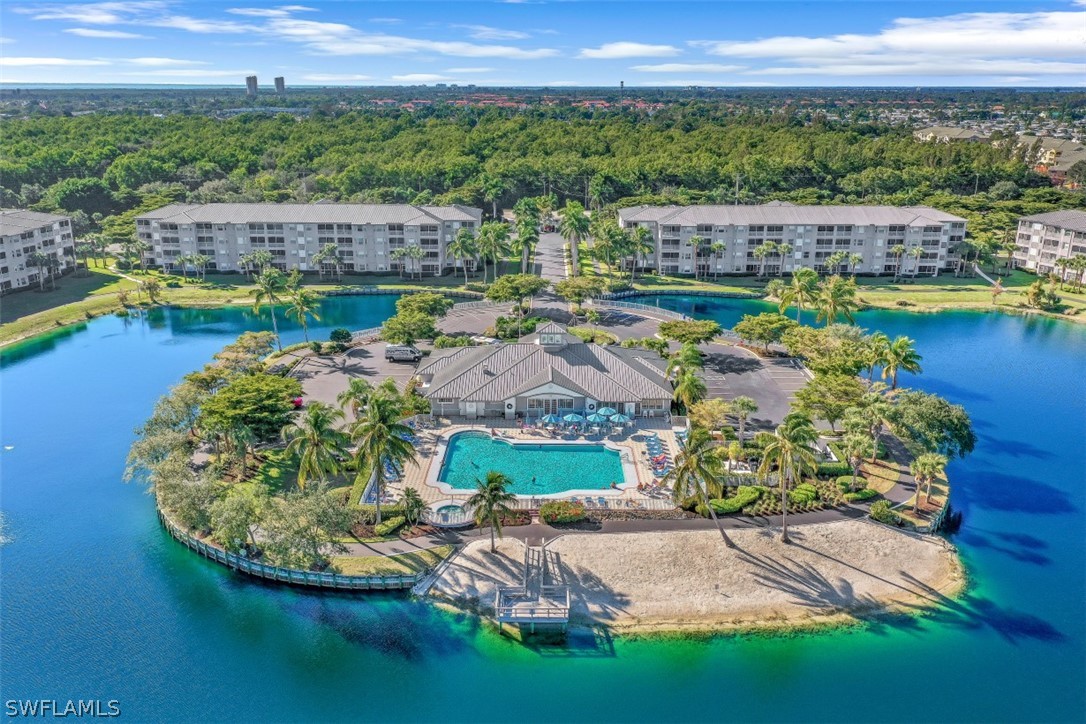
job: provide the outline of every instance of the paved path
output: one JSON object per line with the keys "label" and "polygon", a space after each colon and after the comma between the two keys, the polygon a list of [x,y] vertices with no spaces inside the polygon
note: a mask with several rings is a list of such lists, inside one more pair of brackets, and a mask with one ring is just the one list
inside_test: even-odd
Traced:
{"label": "paved path", "polygon": [[535,252],[535,270],[538,275],[549,281],[559,281],[566,278],[566,272],[563,248],[566,242],[558,233],[541,233]]}

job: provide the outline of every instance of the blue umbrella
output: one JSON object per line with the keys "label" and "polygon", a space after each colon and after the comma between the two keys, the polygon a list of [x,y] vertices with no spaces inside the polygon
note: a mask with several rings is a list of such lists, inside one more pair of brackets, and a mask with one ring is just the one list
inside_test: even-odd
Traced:
{"label": "blue umbrella", "polygon": [[614,415],[618,412],[613,408],[605,407],[598,410],[598,414],[609,417]]}
{"label": "blue umbrella", "polygon": [[611,422],[617,424],[624,424],[630,422],[631,418],[625,414],[617,413],[612,415],[610,419]]}
{"label": "blue umbrella", "polygon": [[576,423],[583,422],[585,418],[577,413],[571,413],[566,415],[562,418],[565,422],[572,423]]}
{"label": "blue umbrella", "polygon": [[562,419],[557,415],[553,414],[549,414],[541,418],[544,424],[555,424],[559,423]]}
{"label": "blue umbrella", "polygon": [[588,422],[596,424],[603,423],[608,421],[608,419],[604,414],[595,413],[590,415],[586,418]]}

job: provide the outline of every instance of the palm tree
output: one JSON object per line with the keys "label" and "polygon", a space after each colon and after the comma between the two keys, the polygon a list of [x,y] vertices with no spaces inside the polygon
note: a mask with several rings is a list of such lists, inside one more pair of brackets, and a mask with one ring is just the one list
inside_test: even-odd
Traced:
{"label": "palm tree", "polygon": [[674,392],[674,398],[683,404],[688,410],[691,406],[705,397],[707,390],[705,383],[700,376],[694,370],[688,370],[681,373],[676,381]]}
{"label": "palm tree", "polygon": [[466,505],[473,508],[476,525],[482,526],[487,523],[490,528],[491,552],[496,552],[495,533],[500,538],[502,534],[501,521],[503,516],[512,515],[512,510],[509,506],[516,501],[516,496],[506,490],[511,482],[505,475],[496,471],[489,471],[486,475],[486,479],[477,479],[477,492],[466,501]]}
{"label": "palm tree", "polygon": [[471,230],[467,228],[460,228],[454,241],[449,244],[447,251],[450,256],[460,261],[464,271],[465,287],[468,283],[468,268],[466,263],[468,259],[473,259],[478,255],[479,251],[476,243],[476,239]]}
{"label": "palm tree", "polygon": [[873,380],[874,369],[880,364],[890,343],[889,337],[885,334],[881,332],[875,332],[866,339],[866,347],[864,353],[864,359],[866,368],[868,372],[868,381]]}
{"label": "palm tree", "polygon": [[857,480],[859,473],[859,464],[870,454],[877,455],[877,451],[873,453],[874,446],[871,438],[862,434],[853,433],[847,435],[843,438],[841,448],[847,461],[852,466],[852,481],[849,489],[855,490],[857,486]]}
{"label": "palm tree", "polygon": [[748,396],[739,396],[730,401],[730,410],[735,414],[738,421],[738,439],[741,444],[744,442],[744,435],[746,423],[750,415],[758,411],[759,408],[757,402],[752,398]]}
{"label": "palm tree", "polygon": [[253,310],[257,314],[266,303],[269,308],[273,329],[279,351],[283,351],[279,335],[274,307],[281,301],[280,295],[286,290],[286,281],[283,273],[274,268],[266,268],[258,275],[255,281],[257,288],[253,290],[254,302]]}
{"label": "palm tree", "polygon": [[519,251],[521,258],[521,274],[527,274],[530,257],[539,241],[538,224],[532,219],[525,219],[523,222],[518,218],[517,227],[517,234],[511,243],[511,248],[515,251]]}
{"label": "palm tree", "polygon": [[350,428],[350,439],[357,445],[356,468],[360,477],[372,470],[376,488],[376,523],[381,523],[380,501],[388,476],[385,463],[400,469],[406,463],[417,464],[416,451],[410,440],[413,430],[402,422],[404,407],[401,397],[379,387],[368,396],[363,414]]}
{"label": "palm tree", "polygon": [[409,525],[416,525],[428,507],[416,489],[412,488],[406,488],[402,497],[401,506],[405,519]]}
{"label": "palm tree", "polygon": [[774,242],[768,241],[755,248],[753,252],[754,257],[760,260],[759,278],[765,278],[765,265],[767,257],[775,253],[776,246]]}
{"label": "palm tree", "polygon": [[89,257],[95,253],[95,245],[88,241],[76,243],[74,248],[77,255],[82,258],[84,268],[85,272],[89,274]]}
{"label": "palm tree", "polygon": [[142,290],[147,293],[150,302],[153,304],[157,303],[157,295],[161,290],[161,284],[156,278],[149,278],[139,284]]}
{"label": "palm tree", "polygon": [[787,533],[787,521],[788,487],[791,483],[801,480],[805,474],[813,473],[817,466],[811,447],[817,440],[818,434],[810,418],[802,413],[792,412],[787,415],[773,433],[766,433],[768,440],[763,449],[763,456],[758,473],[764,480],[775,467],[781,492],[782,510],[782,525],[781,542],[791,543]]}
{"label": "palm tree", "polygon": [[781,291],[779,309],[782,314],[788,306],[795,304],[797,311],[797,323],[801,322],[801,315],[804,307],[812,303],[816,298],[818,283],[818,275],[814,270],[807,268],[801,268],[794,271],[789,284]]}
{"label": "palm tree", "polygon": [[496,221],[491,221],[483,224],[476,240],[479,252],[484,257],[483,280],[485,284],[487,275],[485,260],[489,258],[494,266],[494,280],[499,276],[499,259],[509,253],[508,241],[509,237],[509,228],[504,222]]}
{"label": "palm tree", "polygon": [[855,279],[858,267],[863,261],[862,255],[855,253],[849,254],[847,259],[853,279]]}
{"label": "palm tree", "polygon": [[896,261],[893,282],[895,283],[899,280],[902,262],[902,257],[904,256],[906,249],[904,245],[898,244],[891,247],[888,251],[888,255],[896,259]]}
{"label": "palm tree", "polygon": [[932,481],[942,475],[947,466],[947,456],[936,453],[922,453],[916,457],[908,468],[917,483],[917,494],[912,499],[912,512],[918,512],[920,508],[920,483],[925,483],[924,503],[930,504],[932,500]]}
{"label": "palm tree", "polygon": [[402,278],[407,265],[403,260],[407,257],[407,246],[392,249],[389,254],[389,258],[394,261],[400,261],[400,277]]}
{"label": "palm tree", "polygon": [[891,389],[896,389],[898,380],[898,371],[902,370],[918,375],[922,370],[919,363],[922,358],[915,350],[914,341],[906,336],[899,336],[887,345],[883,351],[881,362],[883,367],[882,374],[882,379],[891,378]]}
{"label": "palm tree", "polygon": [[317,478],[321,483],[326,482],[327,476],[337,473],[341,468],[341,459],[346,456],[348,438],[336,425],[344,419],[343,412],[326,403],[314,401],[307,405],[304,413],[294,422],[285,426],[281,431],[282,438],[287,444],[285,451],[288,455],[297,456],[299,461],[297,479],[299,488],[303,490],[310,479]]}
{"label": "palm tree", "polygon": [[405,256],[413,261],[412,270],[418,274],[417,278],[421,280],[422,270],[422,259],[425,258],[426,253],[420,246],[414,245],[410,245],[405,248]]}
{"label": "palm tree", "polygon": [[925,252],[921,246],[914,246],[906,252],[908,256],[914,260],[912,267],[912,278],[915,279],[918,274],[919,268],[919,261]]}
{"label": "palm tree", "polygon": [[[720,259],[727,247],[725,243],[720,241],[712,243],[709,250],[711,256],[716,257],[717,262],[714,266],[713,270],[714,279],[718,281],[720,273]],[[778,247],[779,250],[782,247]]]}
{"label": "palm tree", "polygon": [[289,303],[286,310],[286,315],[295,318],[303,330],[305,341],[309,343],[308,332],[308,317],[318,321],[320,317],[317,311],[319,307],[319,297],[311,291],[300,287],[295,287],[290,290]]}
{"label": "palm tree", "polygon": [[570,245],[572,275],[576,277],[579,273],[579,243],[588,233],[590,222],[581,203],[574,201],[568,201],[560,213],[559,233]]}
{"label": "palm tree", "polygon": [[854,322],[853,311],[858,308],[856,301],[856,286],[854,281],[850,279],[844,279],[838,275],[833,275],[820,284],[815,303],[818,309],[817,322],[826,321],[827,324],[833,324],[839,315],[843,315],[849,322]]}
{"label": "palm tree", "polygon": [[782,242],[776,245],[776,253],[781,257],[780,264],[778,271],[778,276],[782,278],[785,270],[785,259],[789,258],[794,251],[794,247],[790,244],[786,242]]}
{"label": "palm tree", "polygon": [[40,291],[44,291],[45,287],[45,281],[46,271],[49,266],[50,256],[40,251],[36,251],[26,256],[26,265],[37,269],[39,279]]}
{"label": "palm tree", "polygon": [[654,253],[655,249],[652,232],[648,228],[639,226],[634,229],[630,239],[630,251],[633,255],[633,264],[631,268],[631,283],[635,277],[637,263],[639,259]]}
{"label": "palm tree", "polygon": [[681,347],[679,351],[670,357],[666,370],[666,375],[670,378],[677,372],[683,372],[701,370],[704,366],[704,361],[696,345],[689,343],[684,343]]}
{"label": "palm tree", "polygon": [[343,260],[339,253],[338,245],[329,243],[323,246],[313,257],[311,261],[317,264],[319,273],[323,279],[325,272],[325,264],[331,265],[335,271],[338,281],[342,281],[342,274]]}
{"label": "palm tree", "polygon": [[196,271],[200,276],[201,281],[205,280],[206,276],[206,270],[209,264],[212,260],[209,256],[197,253],[198,254],[191,255],[190,259],[194,266]]}
{"label": "palm tree", "polygon": [[723,492],[720,481],[723,465],[721,456],[723,449],[716,446],[709,431],[696,426],[691,431],[683,451],[677,455],[674,468],[665,475],[664,482],[673,485],[672,494],[674,502],[681,504],[692,496],[696,496],[699,503],[707,508],[727,547],[733,547],[733,543],[727,535],[714,509],[710,504],[711,495],[720,497]]}
{"label": "palm tree", "polygon": [[360,414],[360,410],[364,407],[368,399],[374,388],[368,381],[361,378],[351,378],[348,383],[348,388],[337,395],[337,403],[345,410],[349,409],[354,419],[358,419]]}
{"label": "palm tree", "polygon": [[698,277],[699,273],[698,267],[699,251],[708,243],[706,239],[699,235],[694,235],[688,240],[693,252],[693,268],[695,281]]}

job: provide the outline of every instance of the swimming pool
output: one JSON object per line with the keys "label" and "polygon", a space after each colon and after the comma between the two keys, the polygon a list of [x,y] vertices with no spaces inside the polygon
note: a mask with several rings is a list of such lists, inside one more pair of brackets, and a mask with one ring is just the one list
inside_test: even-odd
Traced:
{"label": "swimming pool", "polygon": [[612,482],[621,487],[627,481],[620,453],[601,444],[548,442],[540,443],[493,439],[487,432],[457,432],[449,438],[437,481],[459,490],[476,490],[478,479],[483,479],[491,469],[505,474],[512,482],[508,492],[523,496],[543,496],[575,491],[611,490]]}

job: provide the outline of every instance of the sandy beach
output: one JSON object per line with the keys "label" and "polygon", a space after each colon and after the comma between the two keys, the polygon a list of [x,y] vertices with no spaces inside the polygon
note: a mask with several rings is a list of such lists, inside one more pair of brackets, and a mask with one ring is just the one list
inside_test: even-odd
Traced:
{"label": "sandy beach", "polygon": [[[571,589],[571,622],[603,623],[619,631],[646,632],[806,628],[847,623],[884,611],[914,611],[935,605],[960,591],[966,582],[955,548],[940,538],[906,534],[869,521],[857,520],[792,527],[792,546],[779,542],[779,529],[729,531],[736,548],[725,548],[717,531],[611,534],[565,534],[547,544],[557,564],[558,575]],[[505,539],[492,555],[488,541],[474,541],[454,558],[431,589],[430,595],[485,610],[492,604],[497,586],[518,583],[523,570],[523,543]]]}

